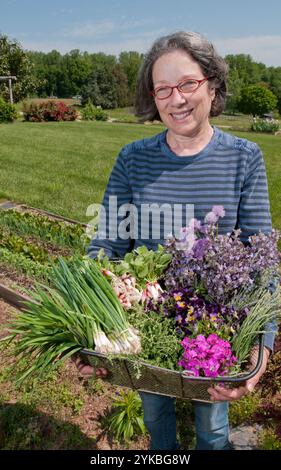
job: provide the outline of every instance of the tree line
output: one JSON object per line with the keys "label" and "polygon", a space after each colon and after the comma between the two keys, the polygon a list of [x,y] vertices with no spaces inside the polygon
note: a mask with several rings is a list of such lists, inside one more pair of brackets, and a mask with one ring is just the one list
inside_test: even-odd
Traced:
{"label": "tree line", "polygon": [[82,101],[85,102],[90,98],[95,105],[99,105],[106,109],[129,106],[133,104],[138,71],[143,59],[143,55],[135,51],[125,52],[121,52],[118,58],[113,55],[108,55],[101,52],[97,53],[80,52],[79,50],[73,50],[63,55],[57,51],[54,50],[48,53],[38,52],[27,52],[28,59],[34,64],[34,71],[37,79],[40,84],[37,90],[38,95],[41,97],[56,96],[60,98],[65,98],[80,95],[82,96]]}
{"label": "tree line", "polygon": [[[134,102],[135,90],[138,72],[143,60],[143,54],[133,51],[125,51],[120,53],[118,57],[100,52],[96,53],[82,52],[76,49],[64,54],[54,50],[49,53],[29,51],[24,51],[19,43],[11,40],[6,36],[0,34],[0,76],[7,75],[16,75],[18,79],[14,86],[14,93],[15,101],[19,101],[28,96],[68,98],[78,95],[82,97],[82,105],[89,100],[95,105],[107,109],[119,107],[132,106]],[[242,112],[247,114],[260,115],[265,112],[274,111],[281,113],[281,67],[268,67],[262,63],[255,62],[250,55],[242,54],[227,55],[225,59],[229,67],[228,92],[226,111],[230,113]],[[5,97],[7,93],[7,86],[4,82],[0,82],[0,94]]]}

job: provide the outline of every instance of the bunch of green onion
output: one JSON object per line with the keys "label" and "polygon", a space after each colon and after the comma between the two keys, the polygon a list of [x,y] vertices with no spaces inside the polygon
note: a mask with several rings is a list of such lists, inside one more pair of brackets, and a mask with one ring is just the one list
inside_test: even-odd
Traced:
{"label": "bunch of green onion", "polygon": [[280,288],[278,285],[276,289],[273,293],[269,293],[268,289],[260,288],[255,289],[249,292],[247,289],[242,289],[238,295],[233,299],[233,303],[239,308],[248,308],[249,312],[232,341],[232,348],[235,354],[241,363],[245,361],[249,355],[251,349],[258,335],[269,331],[266,327],[271,325],[274,329],[274,325],[281,321],[281,307]]}
{"label": "bunch of green onion", "polygon": [[137,331],[128,322],[126,314],[109,282],[98,269],[94,260],[86,260],[76,259],[69,265],[62,259],[58,259],[58,265],[53,267],[52,276],[52,288],[38,285],[36,291],[31,295],[32,301],[26,303],[26,309],[16,316],[9,329],[10,334],[4,339],[6,344],[17,338],[14,354],[25,357],[30,356],[32,360],[32,365],[27,367],[19,380],[23,380],[27,375],[55,367],[59,362],[84,348],[90,349],[100,353],[109,354],[138,354],[141,349],[140,338]]}

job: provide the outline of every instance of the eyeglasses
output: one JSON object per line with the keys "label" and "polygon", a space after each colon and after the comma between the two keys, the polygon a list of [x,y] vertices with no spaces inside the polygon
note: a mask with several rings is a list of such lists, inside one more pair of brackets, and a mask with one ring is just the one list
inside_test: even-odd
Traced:
{"label": "eyeglasses", "polygon": [[169,98],[172,94],[174,89],[176,88],[179,92],[184,93],[191,93],[198,89],[203,83],[214,77],[204,77],[206,78],[200,80],[192,79],[187,79],[174,86],[162,86],[155,89],[150,92],[151,95],[160,100]]}

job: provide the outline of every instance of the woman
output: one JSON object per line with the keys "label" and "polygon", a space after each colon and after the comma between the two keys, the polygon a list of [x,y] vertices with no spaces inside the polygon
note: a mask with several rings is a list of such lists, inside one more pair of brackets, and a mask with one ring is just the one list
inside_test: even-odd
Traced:
{"label": "woman", "polygon": [[[90,243],[89,256],[95,257],[101,247],[109,257],[122,257],[134,247],[145,245],[149,248],[156,249],[158,242],[163,243],[166,235],[164,212],[159,218],[158,232],[152,224],[152,216],[147,213],[153,205],[160,204],[162,209],[181,206],[181,221],[185,220],[190,207],[194,207],[194,217],[203,220],[206,213],[216,204],[225,206],[226,215],[219,226],[220,233],[229,233],[240,227],[242,241],[247,242],[248,237],[260,230],[266,233],[272,231],[265,169],[261,152],[256,144],[227,134],[211,126],[208,117],[220,114],[224,107],[226,92],[227,66],[211,44],[199,34],[191,32],[179,32],[156,40],[146,57],[140,75],[137,89],[136,112],[144,120],[161,120],[168,129],[151,138],[131,143],[123,148],[116,161],[105,194],[103,204],[109,214],[110,198],[115,197],[117,201],[117,209],[123,207],[118,216],[117,225],[121,227],[133,204],[135,223],[133,233],[128,231],[128,222],[115,237],[109,236],[112,225],[117,223],[108,217],[104,219],[105,226],[99,228],[99,235]],[[270,332],[266,334],[264,360],[260,372],[243,386],[230,390],[217,387],[209,390],[211,399],[219,403],[210,404],[200,403],[195,404],[195,414],[197,449],[230,449],[228,437],[228,401],[238,399],[253,389],[266,367],[267,359],[273,346],[274,334]],[[175,409],[173,398],[141,392],[145,424],[151,436],[151,449],[177,449]],[[178,210],[173,211],[174,228],[178,223]],[[81,373],[92,372],[80,363]],[[256,351],[254,349],[251,360],[255,362]],[[100,377],[107,372],[99,370]],[[158,237],[152,234],[159,233]]]}

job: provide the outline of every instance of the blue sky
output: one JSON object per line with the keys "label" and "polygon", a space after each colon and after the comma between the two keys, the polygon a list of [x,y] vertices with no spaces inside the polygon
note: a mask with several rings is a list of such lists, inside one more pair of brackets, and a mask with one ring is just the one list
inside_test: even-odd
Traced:
{"label": "blue sky", "polygon": [[96,52],[100,51],[117,55],[123,50],[136,50],[144,53],[157,37],[179,30],[191,30],[201,32],[214,43],[221,55],[243,53],[251,55],[254,60],[262,62],[268,65],[281,66],[281,0],[260,1],[256,0],[208,0],[93,0],[50,0],[42,2],[38,0],[0,0],[0,33],[17,39],[25,49],[48,51],[56,49],[63,53],[76,49],[83,51]]}

